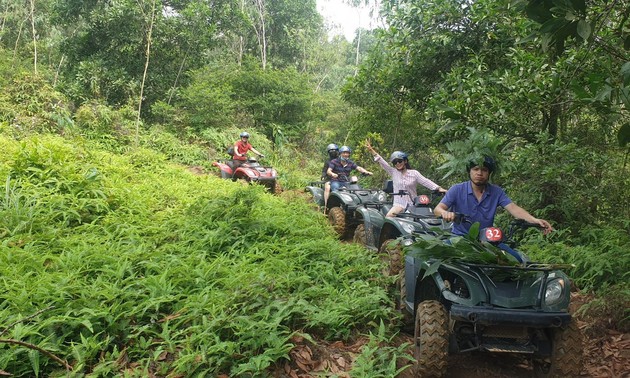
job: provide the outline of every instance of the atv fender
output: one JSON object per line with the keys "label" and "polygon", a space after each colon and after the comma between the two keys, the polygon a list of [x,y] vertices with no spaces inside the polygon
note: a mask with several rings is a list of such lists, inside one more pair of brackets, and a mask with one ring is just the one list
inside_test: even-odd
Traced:
{"label": "atv fender", "polygon": [[[429,268],[431,264],[411,256],[405,256],[405,262],[404,266],[405,272],[404,276],[406,289],[406,297],[403,303],[409,312],[414,310],[420,302],[428,300],[436,300],[442,302],[446,301],[460,304],[468,306],[472,306],[479,302],[482,302],[484,298],[478,297],[473,295],[471,298],[461,298],[454,293],[449,291],[440,273],[436,272],[427,277],[424,277],[425,273]],[[473,292],[479,293],[482,287],[477,287],[475,280],[467,280],[467,283],[472,286],[475,285]],[[458,272],[462,277],[466,276],[466,272]]]}
{"label": "atv fender", "polygon": [[380,246],[378,242],[381,231],[385,220],[383,214],[378,209],[372,208],[367,208],[363,206],[359,206],[356,210],[358,217],[362,219],[365,229],[366,238],[365,242],[367,247],[374,250],[378,250]]}
{"label": "atv fender", "polygon": [[[329,200],[329,204],[332,203],[333,205],[332,207],[336,206],[340,206],[344,208],[348,208],[352,209],[356,208],[358,202],[355,197],[357,196],[342,190],[338,190],[330,193]],[[328,206],[329,208],[332,206]]]}
{"label": "atv fender", "polygon": [[221,177],[224,178],[232,178],[233,172],[232,168],[226,163],[221,161],[217,161],[212,163],[213,166],[217,167],[220,171]]}
{"label": "atv fender", "polygon": [[320,187],[316,186],[306,186],[304,191],[310,193],[313,197],[313,201],[318,205],[323,207],[324,205],[324,189]]}

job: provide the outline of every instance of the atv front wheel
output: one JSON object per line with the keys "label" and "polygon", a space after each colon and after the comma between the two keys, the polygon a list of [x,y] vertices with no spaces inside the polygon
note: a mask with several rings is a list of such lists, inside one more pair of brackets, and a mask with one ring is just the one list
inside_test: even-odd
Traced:
{"label": "atv front wheel", "polygon": [[346,233],[346,224],[345,213],[341,207],[334,207],[329,209],[328,216],[329,221],[340,238],[343,238]]}
{"label": "atv front wheel", "polygon": [[568,326],[562,330],[560,328],[553,330],[552,349],[551,356],[547,358],[533,360],[534,368],[537,377],[570,377],[579,376],[582,371],[582,335],[576,323],[575,319],[572,319]]}
{"label": "atv front wheel", "polygon": [[399,289],[400,287],[399,293],[400,297],[396,300],[397,310],[402,314],[402,321],[404,326],[413,324],[413,314],[408,311],[405,302],[407,294],[406,285],[405,270],[403,267],[400,271],[399,280]]}
{"label": "atv front wheel", "polygon": [[279,182],[278,181],[274,181],[272,185],[271,183],[270,190],[270,192],[273,194],[278,194],[282,192],[282,188]]}
{"label": "atv front wheel", "polygon": [[353,238],[353,242],[360,245],[365,246],[366,246],[366,236],[365,225],[363,224],[359,224],[361,225],[358,225],[355,231]]}
{"label": "atv front wheel", "polygon": [[391,276],[398,275],[403,267],[402,251],[399,243],[397,243],[395,239],[386,239],[381,245],[379,252],[383,260],[384,260],[388,263],[389,267],[385,275]]}
{"label": "atv front wheel", "polygon": [[433,300],[421,302],[417,307],[415,323],[414,340],[414,358],[416,359],[415,372],[415,377],[443,377],[446,373],[448,362],[448,343],[449,339],[448,320],[448,316],[445,308],[440,302]]}

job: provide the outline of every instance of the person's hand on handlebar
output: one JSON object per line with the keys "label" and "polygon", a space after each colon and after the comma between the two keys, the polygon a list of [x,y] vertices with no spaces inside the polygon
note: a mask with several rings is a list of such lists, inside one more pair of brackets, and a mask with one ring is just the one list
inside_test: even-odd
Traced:
{"label": "person's hand on handlebar", "polygon": [[541,229],[543,229],[543,234],[546,235],[550,233],[554,230],[550,223],[543,219],[534,218],[532,222],[529,223],[533,223],[538,224]]}
{"label": "person's hand on handlebar", "polygon": [[447,222],[451,222],[455,221],[456,215],[456,213],[448,211],[449,210],[446,210],[442,211],[441,215],[440,215],[443,220]]}

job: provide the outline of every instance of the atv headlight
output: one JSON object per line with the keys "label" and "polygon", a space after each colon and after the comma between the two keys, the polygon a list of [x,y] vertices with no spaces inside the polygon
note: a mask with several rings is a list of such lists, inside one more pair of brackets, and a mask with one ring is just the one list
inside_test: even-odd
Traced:
{"label": "atv headlight", "polygon": [[402,240],[401,244],[406,247],[411,245],[413,244],[413,240],[408,238],[406,238]]}
{"label": "atv headlight", "polygon": [[412,224],[401,222],[401,226],[407,233],[411,233],[415,231],[415,227]]}
{"label": "atv headlight", "polygon": [[383,192],[379,192],[378,195],[377,200],[380,202],[385,202],[387,199],[387,194]]}
{"label": "atv headlight", "polygon": [[560,278],[549,281],[547,284],[545,295],[545,305],[551,305],[555,304],[561,300],[563,296],[565,285],[564,280]]}

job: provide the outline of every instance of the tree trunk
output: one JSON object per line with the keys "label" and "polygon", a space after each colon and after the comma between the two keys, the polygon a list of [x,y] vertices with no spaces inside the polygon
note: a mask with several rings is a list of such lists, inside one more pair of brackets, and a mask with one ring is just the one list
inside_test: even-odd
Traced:
{"label": "tree trunk", "polygon": [[254,26],[256,33],[259,45],[261,57],[261,61],[263,70],[266,70],[267,53],[266,34],[264,14],[265,9],[265,5],[264,0],[255,0],[256,10],[258,18],[258,25]]}
{"label": "tree trunk", "polygon": [[172,98],[173,95],[178,85],[178,81],[180,77],[184,67],[190,47],[186,50],[186,51],[181,63],[176,77],[172,88],[170,91],[169,96],[167,103],[169,105],[170,105]]}
{"label": "tree trunk", "polygon": [[362,32],[360,27],[358,30],[356,49],[355,64],[355,70],[354,74],[355,78],[358,73],[359,62],[360,56],[360,50],[361,36]]}
{"label": "tree trunk", "polygon": [[146,57],[140,92],[137,116],[136,127],[135,146],[138,147],[139,143],[139,133],[140,117],[143,98],[143,92],[148,69],[150,57],[150,52],[152,32],[155,16],[155,9],[157,0],[153,0],[151,19],[148,32],[147,39]]}
{"label": "tree trunk", "polygon": [[7,17],[8,17],[9,9],[10,7],[8,3],[7,3],[5,8],[3,17],[2,22],[0,26],[0,41],[2,41],[2,37],[4,34],[5,25]]}
{"label": "tree trunk", "polygon": [[37,42],[35,26],[34,15],[35,6],[34,3],[35,0],[30,0],[30,14],[32,30],[33,43],[34,53],[34,72],[36,75],[38,71],[37,68]]}

